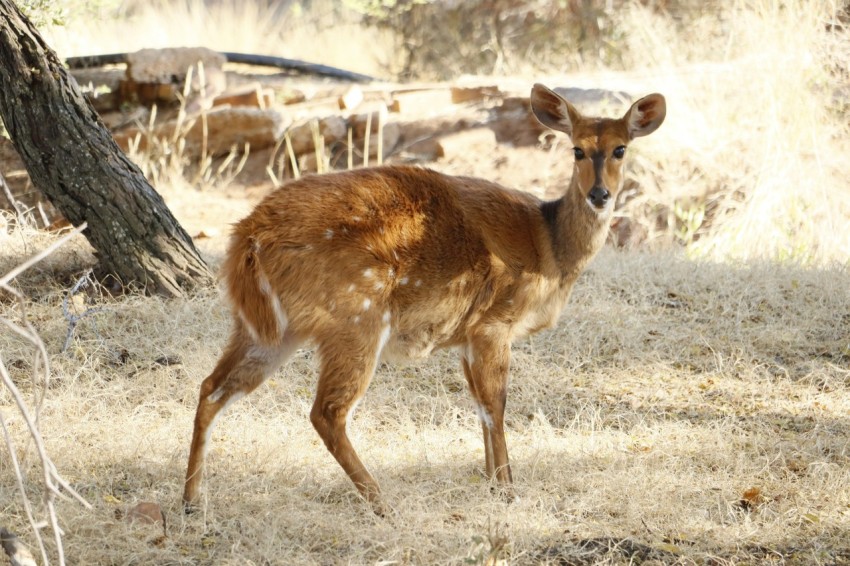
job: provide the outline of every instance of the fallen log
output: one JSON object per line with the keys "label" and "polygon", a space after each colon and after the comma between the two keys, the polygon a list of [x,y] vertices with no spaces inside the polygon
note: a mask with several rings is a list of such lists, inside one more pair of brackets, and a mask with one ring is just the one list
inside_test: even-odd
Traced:
{"label": "fallen log", "polygon": [[[236,63],[277,68],[298,73],[338,79],[354,82],[372,82],[377,80],[370,76],[329,66],[292,59],[263,55],[227,52],[222,52],[229,63]],[[66,58],[66,63],[70,69],[79,69],[126,63],[128,53],[114,53],[108,54],[72,57]]]}

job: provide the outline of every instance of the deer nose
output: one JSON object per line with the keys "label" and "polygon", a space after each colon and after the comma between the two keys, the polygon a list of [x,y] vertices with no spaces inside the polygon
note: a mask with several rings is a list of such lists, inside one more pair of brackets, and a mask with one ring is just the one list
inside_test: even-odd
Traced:
{"label": "deer nose", "polygon": [[606,189],[602,187],[598,186],[594,186],[589,193],[588,198],[592,205],[599,209],[604,208],[608,201],[610,197],[610,192]]}

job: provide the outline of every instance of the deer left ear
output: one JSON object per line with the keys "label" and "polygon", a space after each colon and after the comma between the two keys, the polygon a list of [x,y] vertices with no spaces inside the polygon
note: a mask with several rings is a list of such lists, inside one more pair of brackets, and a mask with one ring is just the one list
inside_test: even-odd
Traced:
{"label": "deer left ear", "polygon": [[574,124],[580,119],[580,115],[576,109],[560,95],[539,83],[533,86],[530,98],[531,108],[538,121],[546,127],[563,132],[572,137]]}
{"label": "deer left ear", "polygon": [[648,135],[655,131],[664,121],[666,114],[666,103],[665,98],[661,94],[655,93],[642,98],[633,104],[623,118],[627,122],[630,138],[634,138]]}

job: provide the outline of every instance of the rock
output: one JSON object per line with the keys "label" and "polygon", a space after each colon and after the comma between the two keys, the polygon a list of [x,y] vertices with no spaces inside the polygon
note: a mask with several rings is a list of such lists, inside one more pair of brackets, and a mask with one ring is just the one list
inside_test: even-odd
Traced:
{"label": "rock", "polygon": [[151,502],[141,502],[126,511],[125,519],[128,523],[157,524],[161,524],[165,527],[165,519],[163,513],[159,504]]}
{"label": "rock", "polygon": [[179,99],[178,95],[184,91],[190,68],[192,68],[187,107],[190,111],[209,107],[213,98],[225,90],[226,80],[222,68],[226,60],[225,56],[206,47],[184,48],[145,49],[127,55],[127,66],[125,79],[119,84],[119,97],[122,102],[137,102],[148,105],[176,103]]}

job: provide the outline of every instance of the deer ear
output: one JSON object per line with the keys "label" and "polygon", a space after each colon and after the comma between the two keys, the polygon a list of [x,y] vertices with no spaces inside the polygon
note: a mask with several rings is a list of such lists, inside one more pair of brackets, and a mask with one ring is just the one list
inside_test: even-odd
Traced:
{"label": "deer ear", "polygon": [[664,121],[666,114],[666,102],[664,97],[660,94],[655,93],[642,98],[634,103],[623,118],[627,122],[630,138],[634,138],[648,135],[655,131]]}
{"label": "deer ear", "polygon": [[539,83],[533,86],[530,98],[531,106],[533,112],[538,121],[546,127],[566,133],[568,136],[572,136],[573,126],[581,116],[576,109],[562,97],[550,89]]}

